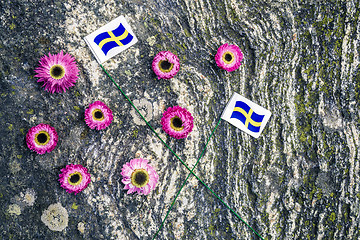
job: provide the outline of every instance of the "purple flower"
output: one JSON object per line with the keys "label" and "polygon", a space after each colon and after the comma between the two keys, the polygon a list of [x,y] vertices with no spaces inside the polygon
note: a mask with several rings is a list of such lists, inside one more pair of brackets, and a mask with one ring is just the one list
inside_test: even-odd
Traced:
{"label": "purple flower", "polygon": [[169,107],[163,114],[163,116],[161,120],[162,128],[162,129],[172,137],[176,138],[177,139],[186,138],[188,134],[192,131],[193,127],[193,118],[191,114],[184,108],[178,107],[180,106],[176,106],[174,107]]}
{"label": "purple flower", "polygon": [[85,189],[91,181],[91,176],[88,172],[87,168],[86,168],[79,164],[77,165],[70,164],[65,167],[65,168],[61,169],[62,174],[59,174],[59,181],[61,185],[61,187],[65,189],[67,192],[71,193],[75,193],[75,195]]}
{"label": "purple flower", "polygon": [[148,160],[140,158],[136,159],[133,159],[129,162],[123,165],[121,174],[123,177],[122,181],[125,185],[124,189],[127,190],[127,194],[130,194],[136,192],[140,195],[147,195],[155,188],[158,181],[159,177],[153,167],[148,164]]}
{"label": "purple flower", "polygon": [[39,60],[40,66],[35,69],[36,75],[34,76],[39,78],[38,82],[44,82],[43,86],[47,91],[51,93],[58,92],[65,92],[70,87],[74,86],[74,84],[78,78],[79,71],[74,57],[67,53],[64,55],[62,50],[59,54],[51,55],[49,52],[49,57],[45,55]]}
{"label": "purple flower", "polygon": [[57,145],[58,139],[58,135],[55,129],[49,125],[41,123],[41,124],[31,128],[28,132],[26,136],[26,141],[28,148],[38,153],[39,154],[43,154],[47,152],[51,152],[55,147]]}
{"label": "purple flower", "polygon": [[158,77],[158,79],[170,79],[174,77],[177,73],[179,71],[180,65],[178,57],[174,54],[169,51],[161,51],[155,56],[153,61],[152,64],[152,68],[155,73]]}
{"label": "purple flower", "polygon": [[113,119],[113,117],[111,109],[101,101],[95,101],[94,103],[90,104],[88,108],[85,111],[85,121],[88,126],[92,129],[95,129],[100,130],[104,129],[110,125]]}
{"label": "purple flower", "polygon": [[228,45],[227,43],[220,46],[215,56],[215,60],[217,64],[220,68],[229,72],[233,71],[239,68],[241,64],[242,58],[243,60],[243,55],[239,47],[235,45]]}

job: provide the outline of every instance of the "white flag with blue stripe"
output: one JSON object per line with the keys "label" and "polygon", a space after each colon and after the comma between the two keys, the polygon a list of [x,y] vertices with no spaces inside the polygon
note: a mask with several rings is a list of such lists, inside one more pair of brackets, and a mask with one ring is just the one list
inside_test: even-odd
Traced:
{"label": "white flag with blue stripe", "polygon": [[100,64],[104,62],[133,45],[138,41],[135,35],[132,31],[129,25],[124,17],[120,16],[94,32],[85,37],[86,42],[95,56],[97,60]]}
{"label": "white flag with blue stripe", "polygon": [[258,138],[266,125],[271,115],[271,112],[246,98],[236,93],[234,93],[227,105],[221,117],[223,119],[227,121],[236,127],[256,138]]}

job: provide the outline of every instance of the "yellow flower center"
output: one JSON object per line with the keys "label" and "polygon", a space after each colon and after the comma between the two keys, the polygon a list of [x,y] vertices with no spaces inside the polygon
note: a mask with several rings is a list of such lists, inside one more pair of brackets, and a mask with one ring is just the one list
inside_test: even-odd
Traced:
{"label": "yellow flower center", "polygon": [[233,53],[228,51],[224,53],[222,57],[222,60],[227,64],[231,64],[235,59],[235,57]]}
{"label": "yellow flower center", "polygon": [[44,131],[39,131],[35,136],[35,140],[36,144],[41,145],[46,145],[50,140],[50,136],[48,132]]}
{"label": "yellow flower center", "polygon": [[100,121],[104,120],[104,116],[103,112],[99,109],[95,109],[94,111],[93,109],[92,115],[94,120],[99,121]]}
{"label": "yellow flower center", "polygon": [[55,79],[59,79],[63,78],[65,74],[65,70],[63,66],[56,64],[57,65],[53,65],[50,69],[50,76]]}
{"label": "yellow flower center", "polygon": [[158,65],[160,70],[163,72],[166,72],[167,73],[171,71],[174,65],[174,64],[171,63],[167,60],[161,60]]}
{"label": "yellow flower center", "polygon": [[170,126],[173,130],[178,131],[180,131],[184,129],[184,126],[182,126],[183,123],[181,119],[177,116],[176,116],[170,119]]}
{"label": "yellow flower center", "polygon": [[149,181],[149,176],[148,172],[144,169],[135,169],[131,176],[131,183],[135,186],[139,188],[143,187],[147,185]]}
{"label": "yellow flower center", "polygon": [[82,177],[81,173],[77,172],[73,172],[75,173],[71,173],[68,178],[68,183],[71,185],[75,186],[79,185],[82,181]]}

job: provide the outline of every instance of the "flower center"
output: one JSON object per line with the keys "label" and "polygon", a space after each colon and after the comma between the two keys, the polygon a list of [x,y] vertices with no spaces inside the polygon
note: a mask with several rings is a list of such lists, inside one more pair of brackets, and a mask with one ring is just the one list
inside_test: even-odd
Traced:
{"label": "flower center", "polygon": [[143,187],[147,185],[149,181],[149,176],[148,172],[144,169],[135,169],[131,176],[131,183],[135,186],[139,188]]}
{"label": "flower center", "polygon": [[75,186],[80,184],[82,180],[82,176],[79,172],[75,172],[71,174],[70,174],[68,178],[68,183],[71,185]]}
{"label": "flower center", "polygon": [[104,116],[103,112],[99,109],[95,109],[92,113],[94,121],[95,120],[100,121],[104,120]]}
{"label": "flower center", "polygon": [[45,131],[41,131],[35,135],[35,140],[36,144],[41,145],[45,145],[49,142],[50,138],[50,136],[48,132]]}
{"label": "flower center", "polygon": [[50,69],[50,76],[55,79],[59,79],[63,78],[65,74],[65,70],[63,66],[59,65],[53,65]]}
{"label": "flower center", "polygon": [[177,116],[176,116],[170,119],[170,126],[173,130],[178,131],[180,131],[184,129],[183,123],[181,119]]}
{"label": "flower center", "polygon": [[233,53],[229,52],[224,52],[226,53],[222,55],[224,56],[222,57],[224,62],[227,64],[231,64],[234,60],[235,58]]}
{"label": "flower center", "polygon": [[174,65],[167,60],[161,60],[159,63],[159,69],[163,72],[170,72],[172,70],[173,66]]}

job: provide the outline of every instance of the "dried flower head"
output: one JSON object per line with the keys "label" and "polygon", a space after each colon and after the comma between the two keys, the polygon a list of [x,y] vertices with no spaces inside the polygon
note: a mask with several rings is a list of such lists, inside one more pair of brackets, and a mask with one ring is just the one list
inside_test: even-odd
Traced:
{"label": "dried flower head", "polygon": [[59,181],[61,185],[67,192],[71,193],[75,193],[75,195],[85,189],[91,181],[91,176],[88,172],[87,168],[86,168],[79,164],[77,165],[70,164],[65,167],[65,168],[61,169],[62,174],[59,174]]}
{"label": "dried flower head", "polygon": [[74,86],[74,84],[78,78],[79,71],[74,57],[67,53],[65,55],[62,50],[59,54],[51,55],[49,52],[49,56],[44,55],[39,62],[40,66],[35,69],[36,75],[34,76],[39,78],[38,82],[44,82],[43,86],[47,91],[51,93],[58,92],[65,92],[70,87]]}
{"label": "dried flower head", "polygon": [[239,47],[235,45],[228,45],[227,43],[222,45],[218,48],[217,54],[215,56],[215,60],[217,64],[220,68],[229,72],[233,71],[239,68],[241,64],[242,58],[243,60],[243,55]]}
{"label": "dried flower head", "polygon": [[92,129],[95,129],[100,130],[104,129],[110,125],[113,119],[113,117],[111,109],[101,101],[95,101],[94,103],[90,104],[88,108],[85,111],[85,121],[88,126]]}
{"label": "dried flower head", "polygon": [[124,189],[128,190],[127,193],[130,194],[136,192],[141,195],[145,195],[149,194],[151,190],[155,188],[158,181],[159,177],[153,167],[148,164],[148,160],[140,158],[136,159],[133,159],[129,162],[123,165],[121,174],[123,177],[122,181],[125,185]]}
{"label": "dried flower head", "polygon": [[169,51],[161,51],[155,56],[153,61],[152,64],[152,68],[155,73],[158,77],[158,79],[170,79],[174,77],[177,73],[178,72],[180,67],[179,58],[174,54]]}
{"label": "dried flower head", "polygon": [[26,136],[26,138],[27,146],[32,150],[38,153],[39,154],[43,154],[47,152],[51,152],[55,147],[57,145],[58,139],[58,135],[55,129],[56,128],[51,127],[50,125],[41,123],[41,124],[31,128],[28,132]]}
{"label": "dried flower head", "polygon": [[163,114],[163,116],[161,120],[162,128],[162,129],[172,137],[176,138],[177,139],[186,138],[188,134],[192,131],[193,127],[193,118],[191,114],[184,108],[177,106],[173,107],[169,107]]}

